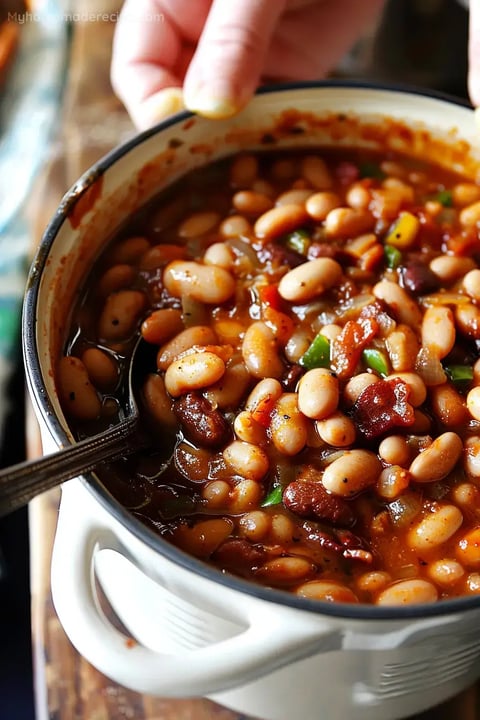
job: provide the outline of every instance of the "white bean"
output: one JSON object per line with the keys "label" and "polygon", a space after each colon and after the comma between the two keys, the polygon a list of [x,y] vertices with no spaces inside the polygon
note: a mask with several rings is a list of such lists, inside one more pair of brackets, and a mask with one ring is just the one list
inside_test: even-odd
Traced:
{"label": "white bean", "polygon": [[443,505],[445,506],[435,507],[433,511],[425,515],[418,524],[410,529],[407,535],[407,542],[410,548],[418,552],[425,552],[436,548],[444,543],[451,538],[463,523],[463,516],[460,510],[454,505]]}
{"label": "white bean", "polygon": [[447,306],[432,306],[427,308],[424,314],[421,328],[422,344],[429,347],[436,355],[438,358],[443,359],[449,354],[454,346],[456,337],[454,317],[452,311]]}
{"label": "white bean", "polygon": [[409,468],[411,475],[416,482],[426,483],[439,481],[449,474],[459,459],[462,453],[463,445],[459,436],[453,432],[445,432],[433,440],[433,442],[414,459]]}
{"label": "white bean", "polygon": [[232,468],[236,474],[247,479],[255,481],[259,481],[267,474],[269,467],[269,462],[268,457],[263,449],[255,445],[239,440],[235,440],[226,447],[223,452],[224,459],[228,466]]}
{"label": "white bean", "polygon": [[324,368],[315,368],[306,372],[301,379],[298,386],[298,405],[301,412],[308,417],[314,419],[323,420],[332,414],[337,408],[339,400],[339,383],[337,378],[328,370]]}
{"label": "white bean", "polygon": [[291,270],[287,274],[282,277],[278,287],[278,291],[283,298],[292,302],[303,303],[308,301],[321,294],[337,284],[342,274],[342,269],[339,263],[332,259],[323,257],[315,259],[302,264]]}
{"label": "white bean", "polygon": [[404,289],[397,284],[386,280],[382,280],[374,286],[373,291],[375,297],[385,302],[392,310],[396,318],[402,323],[416,329],[421,325],[422,320],[422,316],[417,304]]}
{"label": "white bean", "polygon": [[270,430],[272,441],[278,451],[285,455],[292,456],[297,455],[306,445],[308,433],[308,422],[304,415],[298,409],[296,393],[283,393],[274,405],[271,420]]}
{"label": "white bean", "polygon": [[242,348],[242,354],[244,362],[252,376],[259,379],[269,377],[277,378],[281,376],[284,368],[281,360],[279,356],[278,348],[273,331],[263,321],[256,321],[249,326],[246,331],[243,339]]}
{"label": "white bean", "polygon": [[387,587],[380,593],[376,599],[376,604],[383,606],[399,606],[430,602],[435,602],[438,597],[438,592],[433,584],[425,580],[418,578],[414,578],[406,580],[402,580],[392,584]]}
{"label": "white bean", "polygon": [[236,285],[234,278],[228,271],[215,265],[205,265],[192,261],[182,261],[178,260],[168,264],[164,271],[163,280],[165,286],[169,293],[175,297],[189,296],[195,300],[209,304],[217,304],[222,303],[231,298],[235,291]]}
{"label": "white bean", "polygon": [[165,375],[165,387],[167,391],[171,396],[176,397],[193,390],[207,387],[218,381],[223,375],[225,371],[225,364],[223,360],[212,352],[200,352],[185,356],[173,362],[167,369]]}
{"label": "white bean", "polygon": [[382,469],[381,463],[373,452],[359,449],[345,451],[325,469],[322,479],[323,486],[331,493],[345,497],[350,497],[355,495],[375,484]]}

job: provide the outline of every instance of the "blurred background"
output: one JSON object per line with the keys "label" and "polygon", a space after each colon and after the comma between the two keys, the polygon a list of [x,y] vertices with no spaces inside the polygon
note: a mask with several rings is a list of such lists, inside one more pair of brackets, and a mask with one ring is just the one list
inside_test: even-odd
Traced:
{"label": "blurred background", "polygon": [[[75,84],[83,56],[75,39],[83,20],[75,20],[82,12],[120,9],[121,2],[42,0],[0,0],[0,462],[2,467],[21,461],[27,454],[25,395],[20,336],[20,317],[24,283],[31,254],[40,235],[43,216],[38,214],[45,188],[45,178],[61,155],[70,171],[57,180],[59,197],[85,166],[134,130],[105,89],[105,99],[97,87],[83,106],[72,109],[71,86]],[[334,76],[415,85],[466,98],[468,14],[464,3],[456,0],[389,0],[378,22],[338,66]],[[29,522],[26,509],[0,520],[0,720],[30,720],[34,719],[31,622]],[[91,133],[89,151],[78,162],[78,125],[66,134],[65,123],[77,113],[89,114],[84,133]],[[101,135],[106,112],[121,121],[112,123],[112,136]],[[93,42],[87,52],[94,55],[97,51]],[[112,27],[106,37],[111,40]]]}

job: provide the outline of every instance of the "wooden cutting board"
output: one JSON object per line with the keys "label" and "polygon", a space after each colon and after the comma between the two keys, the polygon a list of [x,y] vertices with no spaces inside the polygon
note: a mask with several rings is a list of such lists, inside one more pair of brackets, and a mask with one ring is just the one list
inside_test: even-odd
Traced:
{"label": "wooden cutting board", "polygon": [[[30,507],[32,623],[37,720],[249,720],[205,699],[162,699],[139,695],[115,684],[97,671],[75,651],[63,631],[53,607],[50,589],[50,563],[58,509],[59,491],[53,491],[36,499]],[[74,22],[66,92],[62,112],[61,132],[53,146],[50,159],[32,197],[30,215],[32,224],[33,250],[65,190],[95,161],[111,148],[133,133],[133,128],[125,112],[112,92],[109,81],[109,67],[114,22]],[[480,720],[480,699],[475,686],[453,700],[431,711],[418,716],[416,720]],[[87,16],[89,12],[114,14],[121,4],[116,0],[78,0],[75,7],[79,17]],[[37,424],[29,405],[27,413],[28,452],[31,457],[41,454]],[[298,720],[315,720],[309,717]]]}

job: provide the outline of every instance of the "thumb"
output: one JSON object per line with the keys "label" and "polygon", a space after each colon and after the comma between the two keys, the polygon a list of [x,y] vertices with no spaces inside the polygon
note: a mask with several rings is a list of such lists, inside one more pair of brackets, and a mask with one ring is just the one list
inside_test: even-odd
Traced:
{"label": "thumb", "polygon": [[185,78],[184,89],[184,98],[187,108],[207,117],[220,118],[232,116],[247,103],[259,83],[267,51],[278,20],[285,6],[285,0],[242,0],[238,3],[227,0],[214,0],[195,54],[191,62]]}
{"label": "thumb", "polygon": [[476,0],[470,3],[469,20],[469,60],[468,83],[468,89],[471,102],[478,108],[480,105],[480,3]]}

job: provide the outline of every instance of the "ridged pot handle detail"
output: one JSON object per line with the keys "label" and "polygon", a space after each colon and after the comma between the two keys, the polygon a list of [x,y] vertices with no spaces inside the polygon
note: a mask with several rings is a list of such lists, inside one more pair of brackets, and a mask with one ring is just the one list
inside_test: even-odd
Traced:
{"label": "ridged pot handle detail", "polygon": [[[76,492],[68,492],[64,486],[52,560],[51,582],[54,605],[66,633],[77,651],[101,672],[116,682],[137,692],[168,697],[192,697],[209,695],[243,685],[297,660],[341,646],[341,634],[335,624],[312,622],[310,613],[296,613],[292,623],[288,610],[260,600],[249,615],[246,627],[237,634],[204,647],[177,653],[156,651],[131,641],[108,620],[99,605],[94,584],[94,557],[98,549],[115,550],[130,560],[130,554],[122,545],[112,527],[105,527],[75,502]],[[75,480],[68,483],[69,490],[77,483],[84,495],[90,494]],[[222,591],[212,583],[215,594]]]}

